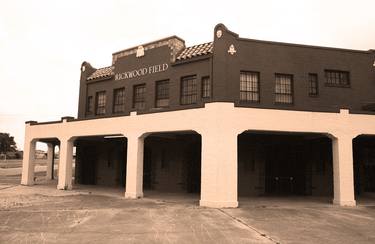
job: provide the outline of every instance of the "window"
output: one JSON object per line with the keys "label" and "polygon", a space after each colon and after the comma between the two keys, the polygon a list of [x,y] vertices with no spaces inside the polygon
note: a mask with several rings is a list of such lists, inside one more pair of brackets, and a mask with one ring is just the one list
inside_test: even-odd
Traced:
{"label": "window", "polygon": [[106,113],[106,93],[105,91],[101,91],[96,93],[96,115],[102,115]]}
{"label": "window", "polygon": [[275,101],[276,103],[287,104],[292,104],[293,102],[293,77],[292,75],[284,74],[276,74],[275,77]]}
{"label": "window", "polygon": [[195,75],[193,76],[183,77],[181,80],[181,104],[184,105],[193,104],[197,102],[197,80]]}
{"label": "window", "polygon": [[114,90],[113,105],[113,113],[119,113],[124,112],[125,98],[125,88],[119,88]]}
{"label": "window", "polygon": [[260,98],[259,93],[259,73],[255,72],[241,72],[240,75],[240,101],[249,102],[259,102]]}
{"label": "window", "polygon": [[134,86],[133,93],[133,108],[141,110],[145,109],[145,96],[146,88],[145,84],[140,84],[142,85],[138,85]]}
{"label": "window", "polygon": [[311,72],[308,76],[309,88],[309,96],[317,96],[318,94],[318,78],[317,74],[311,74]]}
{"label": "window", "polygon": [[329,86],[347,87],[350,86],[349,73],[349,72],[344,71],[326,70],[325,71],[326,85]]}
{"label": "window", "polygon": [[86,114],[92,114],[93,112],[93,98],[92,96],[88,96],[87,99],[86,110]]}
{"label": "window", "polygon": [[206,76],[208,77],[203,77],[202,80],[202,98],[210,98],[211,96],[211,88],[210,77]]}
{"label": "window", "polygon": [[169,80],[163,80],[165,81],[160,81],[156,82],[156,106],[157,108],[168,107],[169,105]]}

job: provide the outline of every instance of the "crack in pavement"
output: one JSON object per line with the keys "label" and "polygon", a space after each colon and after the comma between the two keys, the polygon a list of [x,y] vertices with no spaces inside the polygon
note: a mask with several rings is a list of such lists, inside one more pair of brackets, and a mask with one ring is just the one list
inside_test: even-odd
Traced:
{"label": "crack in pavement", "polygon": [[1,188],[0,189],[0,190],[4,190],[10,188],[18,186],[19,185],[10,185],[12,186],[8,186]]}
{"label": "crack in pavement", "polygon": [[265,238],[271,241],[276,244],[280,244],[282,242],[277,241],[271,237],[261,231],[250,225],[238,218],[237,218],[226,212],[222,209],[216,209],[219,211],[232,219],[237,222],[254,231],[264,238]]}

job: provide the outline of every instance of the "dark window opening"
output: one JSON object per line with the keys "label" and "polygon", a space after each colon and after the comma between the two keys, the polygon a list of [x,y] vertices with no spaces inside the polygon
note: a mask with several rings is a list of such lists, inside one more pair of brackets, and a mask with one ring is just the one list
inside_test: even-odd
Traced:
{"label": "dark window opening", "polygon": [[141,110],[145,109],[145,100],[146,88],[145,84],[141,84],[143,85],[138,85],[134,86],[133,95],[133,108],[138,109],[136,110]]}
{"label": "dark window opening", "polygon": [[183,77],[181,80],[181,104],[184,105],[195,104],[197,101],[197,80],[195,75],[193,76]]}
{"label": "dark window opening", "polygon": [[202,98],[210,98],[211,96],[211,88],[210,77],[206,76],[208,77],[203,77],[202,80]]}
{"label": "dark window opening", "polygon": [[163,80],[165,81],[160,81],[156,82],[156,106],[157,108],[168,107],[169,105],[169,80]]}
{"label": "dark window opening", "polygon": [[105,91],[101,91],[96,93],[96,115],[104,115],[106,112],[106,93]]}
{"label": "dark window opening", "polygon": [[259,73],[257,72],[241,72],[240,75],[240,101],[245,102],[258,102],[260,101],[259,90]]}
{"label": "dark window opening", "polygon": [[113,113],[119,113],[124,112],[125,98],[125,88],[118,88],[120,89],[115,89],[114,92],[113,110]]}
{"label": "dark window opening", "polygon": [[329,86],[345,87],[349,87],[350,85],[349,72],[345,71],[326,70],[325,71],[326,85]]}
{"label": "dark window opening", "polygon": [[293,76],[288,74],[276,74],[275,77],[275,101],[276,103],[285,104],[292,104],[293,102]]}
{"label": "dark window opening", "polygon": [[318,94],[318,78],[317,74],[309,74],[309,81],[308,79],[309,85],[309,96],[317,96]]}
{"label": "dark window opening", "polygon": [[92,114],[93,112],[93,98],[92,96],[88,96],[87,101],[86,110],[86,114]]}

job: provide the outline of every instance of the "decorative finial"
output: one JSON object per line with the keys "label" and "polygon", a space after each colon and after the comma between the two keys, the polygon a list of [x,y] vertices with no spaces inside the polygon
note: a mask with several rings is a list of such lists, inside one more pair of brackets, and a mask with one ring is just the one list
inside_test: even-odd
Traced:
{"label": "decorative finial", "polygon": [[137,52],[136,53],[136,57],[140,57],[144,56],[144,50],[143,46],[138,46]]}
{"label": "decorative finial", "polygon": [[221,38],[222,36],[222,30],[218,29],[220,30],[217,30],[216,34],[217,38]]}
{"label": "decorative finial", "polygon": [[228,50],[228,53],[232,55],[234,55],[237,51],[236,52],[235,48],[233,44],[231,44]]}

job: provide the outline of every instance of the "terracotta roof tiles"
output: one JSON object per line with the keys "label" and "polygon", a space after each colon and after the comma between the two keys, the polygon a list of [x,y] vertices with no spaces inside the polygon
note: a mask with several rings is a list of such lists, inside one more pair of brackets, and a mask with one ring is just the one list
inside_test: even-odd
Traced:
{"label": "terracotta roof tiles", "polygon": [[209,54],[213,52],[213,43],[211,42],[207,43],[192,46],[185,49],[178,55],[176,59],[179,60],[183,60],[194,57],[199,56],[205,55]]}
{"label": "terracotta roof tiles", "polygon": [[91,74],[87,79],[88,80],[92,80],[96,79],[109,77],[113,75],[114,74],[113,70],[113,66],[108,66],[110,67],[106,67],[98,69]]}

